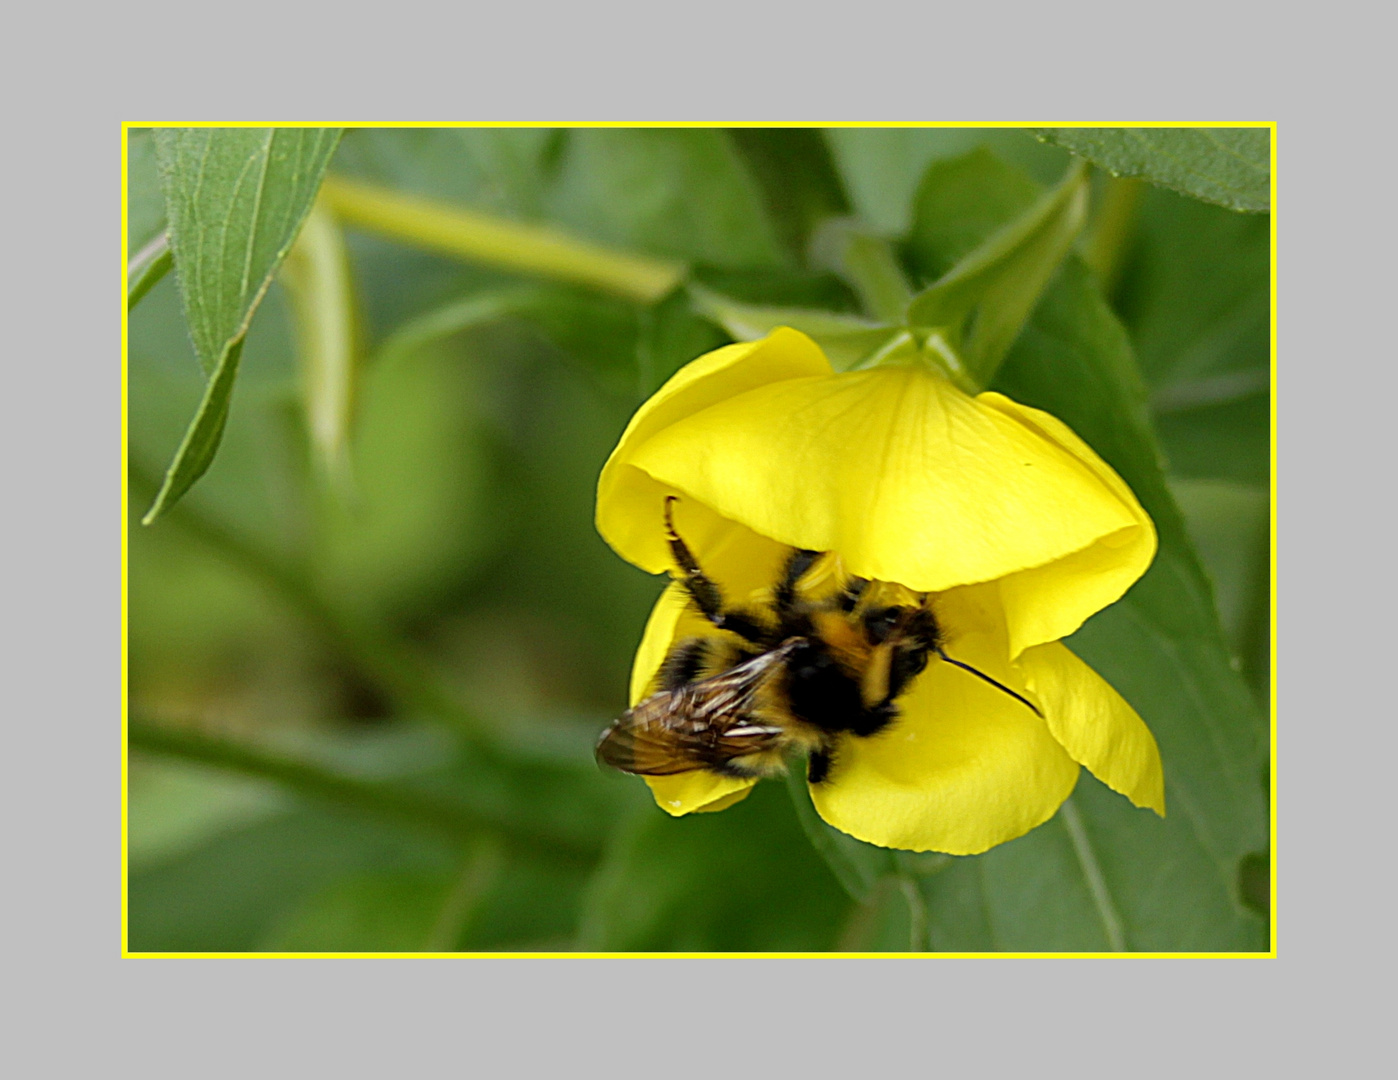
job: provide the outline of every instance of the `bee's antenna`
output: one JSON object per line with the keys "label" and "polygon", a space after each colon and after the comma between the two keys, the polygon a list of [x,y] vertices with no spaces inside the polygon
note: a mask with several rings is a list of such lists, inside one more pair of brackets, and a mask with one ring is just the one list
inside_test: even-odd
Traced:
{"label": "bee's antenna", "polygon": [[667,495],[665,499],[664,508],[664,518],[668,539],[675,541],[680,540],[674,528],[672,513],[672,504],[678,500],[678,496],[672,495]]}
{"label": "bee's antenna", "polygon": [[1021,695],[993,678],[968,664],[952,658],[947,655],[940,646],[934,646],[936,653],[943,660],[955,666],[973,674],[1019,701],[1031,709],[1034,713],[1042,718],[1043,714],[1038,707]]}

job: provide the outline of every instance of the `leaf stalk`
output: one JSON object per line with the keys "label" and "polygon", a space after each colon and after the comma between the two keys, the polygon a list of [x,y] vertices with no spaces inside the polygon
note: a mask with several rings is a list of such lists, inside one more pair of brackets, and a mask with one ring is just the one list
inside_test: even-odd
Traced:
{"label": "leaf stalk", "polygon": [[347,223],[414,246],[532,276],[588,286],[642,304],[652,304],[671,292],[689,273],[681,262],[616,251],[576,238],[555,229],[500,219],[444,202],[401,193],[341,177],[327,177],[321,191],[335,212]]}

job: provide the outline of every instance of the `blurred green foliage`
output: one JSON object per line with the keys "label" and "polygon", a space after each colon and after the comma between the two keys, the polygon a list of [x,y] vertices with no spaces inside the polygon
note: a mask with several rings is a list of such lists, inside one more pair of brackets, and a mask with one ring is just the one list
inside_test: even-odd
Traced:
{"label": "blurred green foliage", "polygon": [[[171,274],[131,311],[128,344],[130,496],[128,630],[130,703],[128,946],[132,951],[727,950],[1264,949],[1265,802],[1258,788],[1268,676],[1268,222],[1146,185],[1108,241],[1115,268],[1107,285],[1071,256],[1013,349],[996,387],[1059,413],[1129,479],[1162,527],[1162,560],[1126,601],[1094,618],[1072,643],[1140,709],[1162,744],[1172,814],[1161,824],[1085,777],[1066,812],[1027,836],[976,858],[890,856],[894,870],[855,900],[817,847],[780,783],[723,812],[673,820],[655,809],[639,780],[597,771],[590,749],[597,732],[623,708],[631,656],[661,583],[606,548],[591,525],[596,475],[634,408],[682,364],[730,339],[681,288],[652,306],[459,261],[347,228],[361,349],[349,493],[329,487],[311,463],[287,293],[275,283],[250,325],[224,440],[206,476],[154,526],[138,524],[205,388]],[[808,255],[825,214],[851,214],[894,244],[915,287],[926,284],[1069,167],[1069,152],[1014,129],[844,129],[793,134],[705,129],[364,129],[345,132],[329,173],[689,265],[692,280],[736,302],[859,313],[859,290]],[[129,132],[128,244],[133,255],[165,226],[150,132]],[[1119,182],[1097,177],[1094,206]]]}

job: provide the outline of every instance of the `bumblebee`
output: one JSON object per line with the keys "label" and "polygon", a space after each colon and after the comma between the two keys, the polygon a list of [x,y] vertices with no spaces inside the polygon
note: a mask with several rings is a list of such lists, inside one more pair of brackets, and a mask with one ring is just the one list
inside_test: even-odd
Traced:
{"label": "bumblebee", "polygon": [[1031,702],[986,674],[945,654],[941,630],[926,597],[898,585],[845,575],[836,555],[797,548],[791,552],[764,608],[728,607],[719,586],[706,575],[674,527],[672,508],[677,496],[668,496],[664,508],[664,525],[678,580],[693,608],[724,635],[682,637],[671,647],[647,696],[602,732],[595,751],[599,762],[632,774],[660,776],[704,769],[732,777],[760,777],[782,773],[792,754],[806,754],[808,780],[816,785],[830,779],[841,739],[870,737],[888,728],[899,716],[897,701],[933,656],[984,680],[1039,713]]}

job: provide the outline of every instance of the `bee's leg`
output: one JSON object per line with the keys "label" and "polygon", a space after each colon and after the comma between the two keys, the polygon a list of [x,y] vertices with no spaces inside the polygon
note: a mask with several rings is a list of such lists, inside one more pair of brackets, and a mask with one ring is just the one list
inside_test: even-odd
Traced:
{"label": "bee's leg", "polygon": [[709,770],[721,776],[738,779],[751,779],[761,777],[764,773],[759,769],[748,764],[729,760],[717,762],[709,766]]}
{"label": "bee's leg", "polygon": [[828,779],[833,763],[833,747],[827,743],[810,751],[807,764],[807,779],[809,784],[820,784]]}
{"label": "bee's leg", "polygon": [[940,631],[930,611],[924,607],[915,612],[894,650],[890,666],[888,696],[890,701],[902,694],[910,682],[926,668],[931,651],[940,648],[941,636]]}
{"label": "bee's leg", "polygon": [[701,613],[716,627],[736,633],[747,641],[757,644],[766,644],[770,635],[757,621],[741,612],[725,610],[722,594],[718,586],[704,574],[693,555],[674,528],[671,505],[678,497],[667,495],[664,512],[667,537],[672,555],[681,573],[678,577]]}
{"label": "bee's leg", "polygon": [[892,723],[900,714],[898,707],[891,698],[870,707],[863,709],[848,729],[854,734],[863,737],[875,735],[882,731]]}
{"label": "bee's leg", "polygon": [[788,559],[782,577],[775,590],[774,602],[779,618],[786,618],[792,613],[795,602],[795,591],[798,583],[820,555],[817,551],[806,549],[796,549]]}

